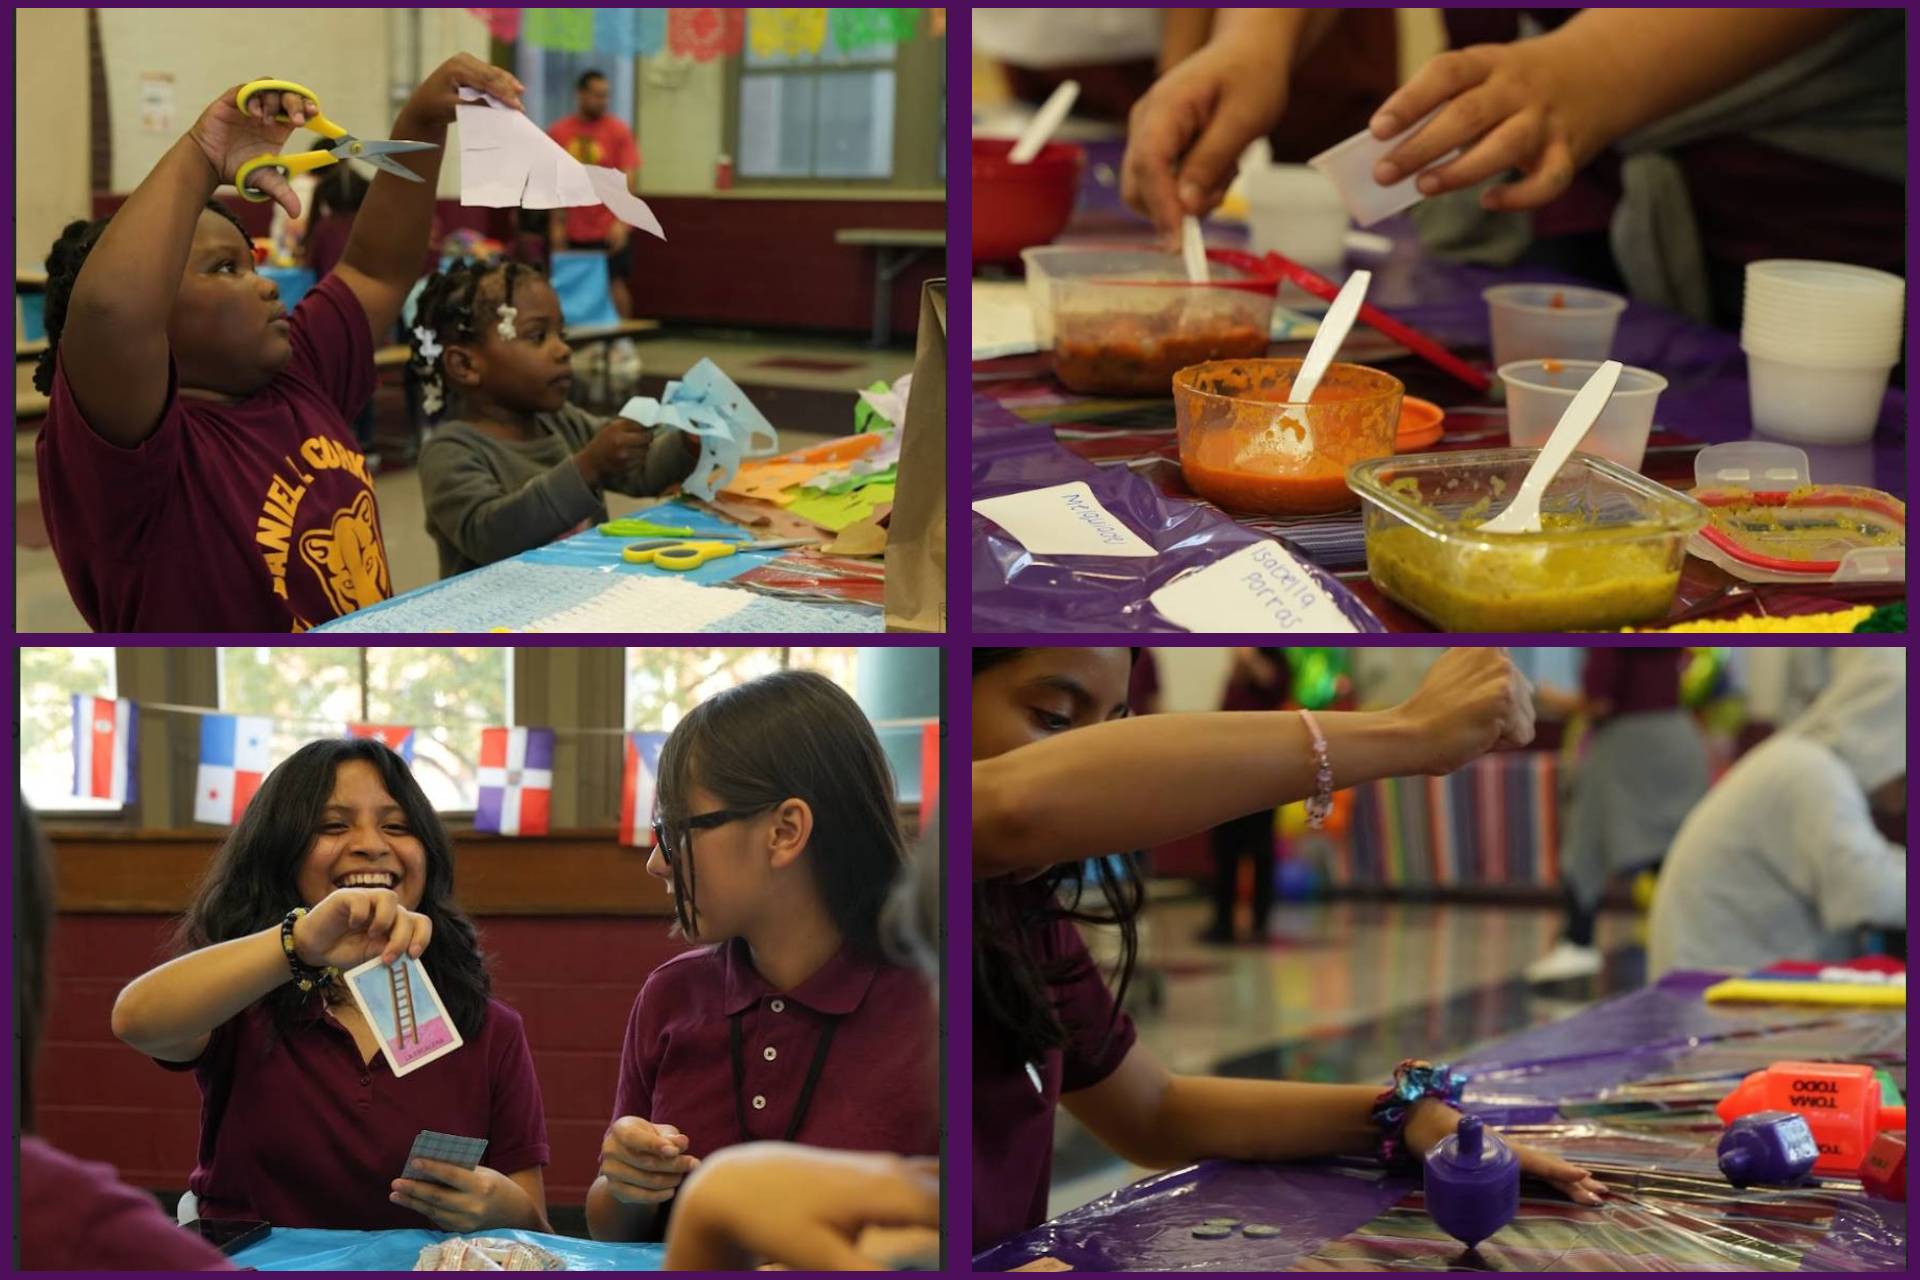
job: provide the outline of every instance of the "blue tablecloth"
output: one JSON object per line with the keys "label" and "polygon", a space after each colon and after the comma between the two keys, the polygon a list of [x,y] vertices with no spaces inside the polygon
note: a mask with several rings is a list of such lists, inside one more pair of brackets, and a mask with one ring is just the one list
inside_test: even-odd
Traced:
{"label": "blue tablecloth", "polygon": [[[232,1261],[239,1267],[275,1271],[411,1271],[421,1249],[449,1237],[433,1230],[362,1231],[276,1228],[262,1241],[235,1254]],[[570,1270],[647,1271],[660,1270],[665,1247],[658,1244],[614,1244],[514,1229],[491,1229],[467,1234],[474,1237],[505,1238],[536,1245],[560,1257]]]}

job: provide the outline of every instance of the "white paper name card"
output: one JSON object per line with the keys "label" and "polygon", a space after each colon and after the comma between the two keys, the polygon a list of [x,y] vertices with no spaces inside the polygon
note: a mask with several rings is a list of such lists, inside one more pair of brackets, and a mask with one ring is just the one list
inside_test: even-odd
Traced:
{"label": "white paper name card", "polygon": [[1101,504],[1084,481],[1080,481],[973,502],[972,509],[1001,527],[1031,553],[1046,555],[1149,557],[1159,554]]}
{"label": "white paper name card", "polygon": [[1186,574],[1152,594],[1149,600],[1156,610],[1171,622],[1191,632],[1315,633],[1322,632],[1352,633],[1357,630],[1325,588],[1277,542],[1264,541],[1242,549],[1208,567]]}

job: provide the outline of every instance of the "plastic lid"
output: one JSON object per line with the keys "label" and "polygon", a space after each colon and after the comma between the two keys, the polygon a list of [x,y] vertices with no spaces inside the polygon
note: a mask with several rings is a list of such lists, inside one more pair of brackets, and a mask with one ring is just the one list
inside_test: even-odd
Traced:
{"label": "plastic lid", "polygon": [[1790,445],[1759,441],[1745,441],[1703,448],[1695,459],[1696,497],[1714,516],[1695,538],[1692,550],[1746,580],[1800,582],[1904,582],[1905,506],[1896,496],[1866,487],[1813,484],[1806,452]]}

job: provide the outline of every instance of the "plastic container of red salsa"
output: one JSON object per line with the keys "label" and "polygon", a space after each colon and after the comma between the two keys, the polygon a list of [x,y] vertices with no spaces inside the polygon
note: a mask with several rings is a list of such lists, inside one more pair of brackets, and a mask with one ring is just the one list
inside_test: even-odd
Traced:
{"label": "plastic container of red salsa", "polygon": [[1048,263],[1055,374],[1068,389],[1089,394],[1165,397],[1172,394],[1172,376],[1182,368],[1211,360],[1262,356],[1267,352],[1277,281],[1255,278],[1226,265],[1213,264],[1207,285],[1189,283],[1180,256],[1147,250],[1088,249],[1083,255],[1053,255]]}

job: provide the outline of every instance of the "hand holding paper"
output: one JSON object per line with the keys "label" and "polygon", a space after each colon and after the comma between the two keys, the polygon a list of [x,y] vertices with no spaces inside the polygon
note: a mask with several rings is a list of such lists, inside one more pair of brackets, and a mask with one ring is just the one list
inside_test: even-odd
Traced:
{"label": "hand holding paper", "polygon": [[682,487],[708,502],[733,477],[744,457],[766,457],[778,450],[777,432],[734,382],[709,360],[702,358],[681,381],[668,383],[661,399],[634,396],[621,410],[619,416],[649,427],[668,425],[701,439],[701,454],[694,471]]}
{"label": "hand holding paper", "polygon": [[604,204],[618,219],[665,241],[664,230],[647,204],[628,190],[625,175],[611,168],[581,164],[528,117],[486,92],[463,86],[457,111],[460,134],[461,172],[461,203],[472,206],[544,209]]}

